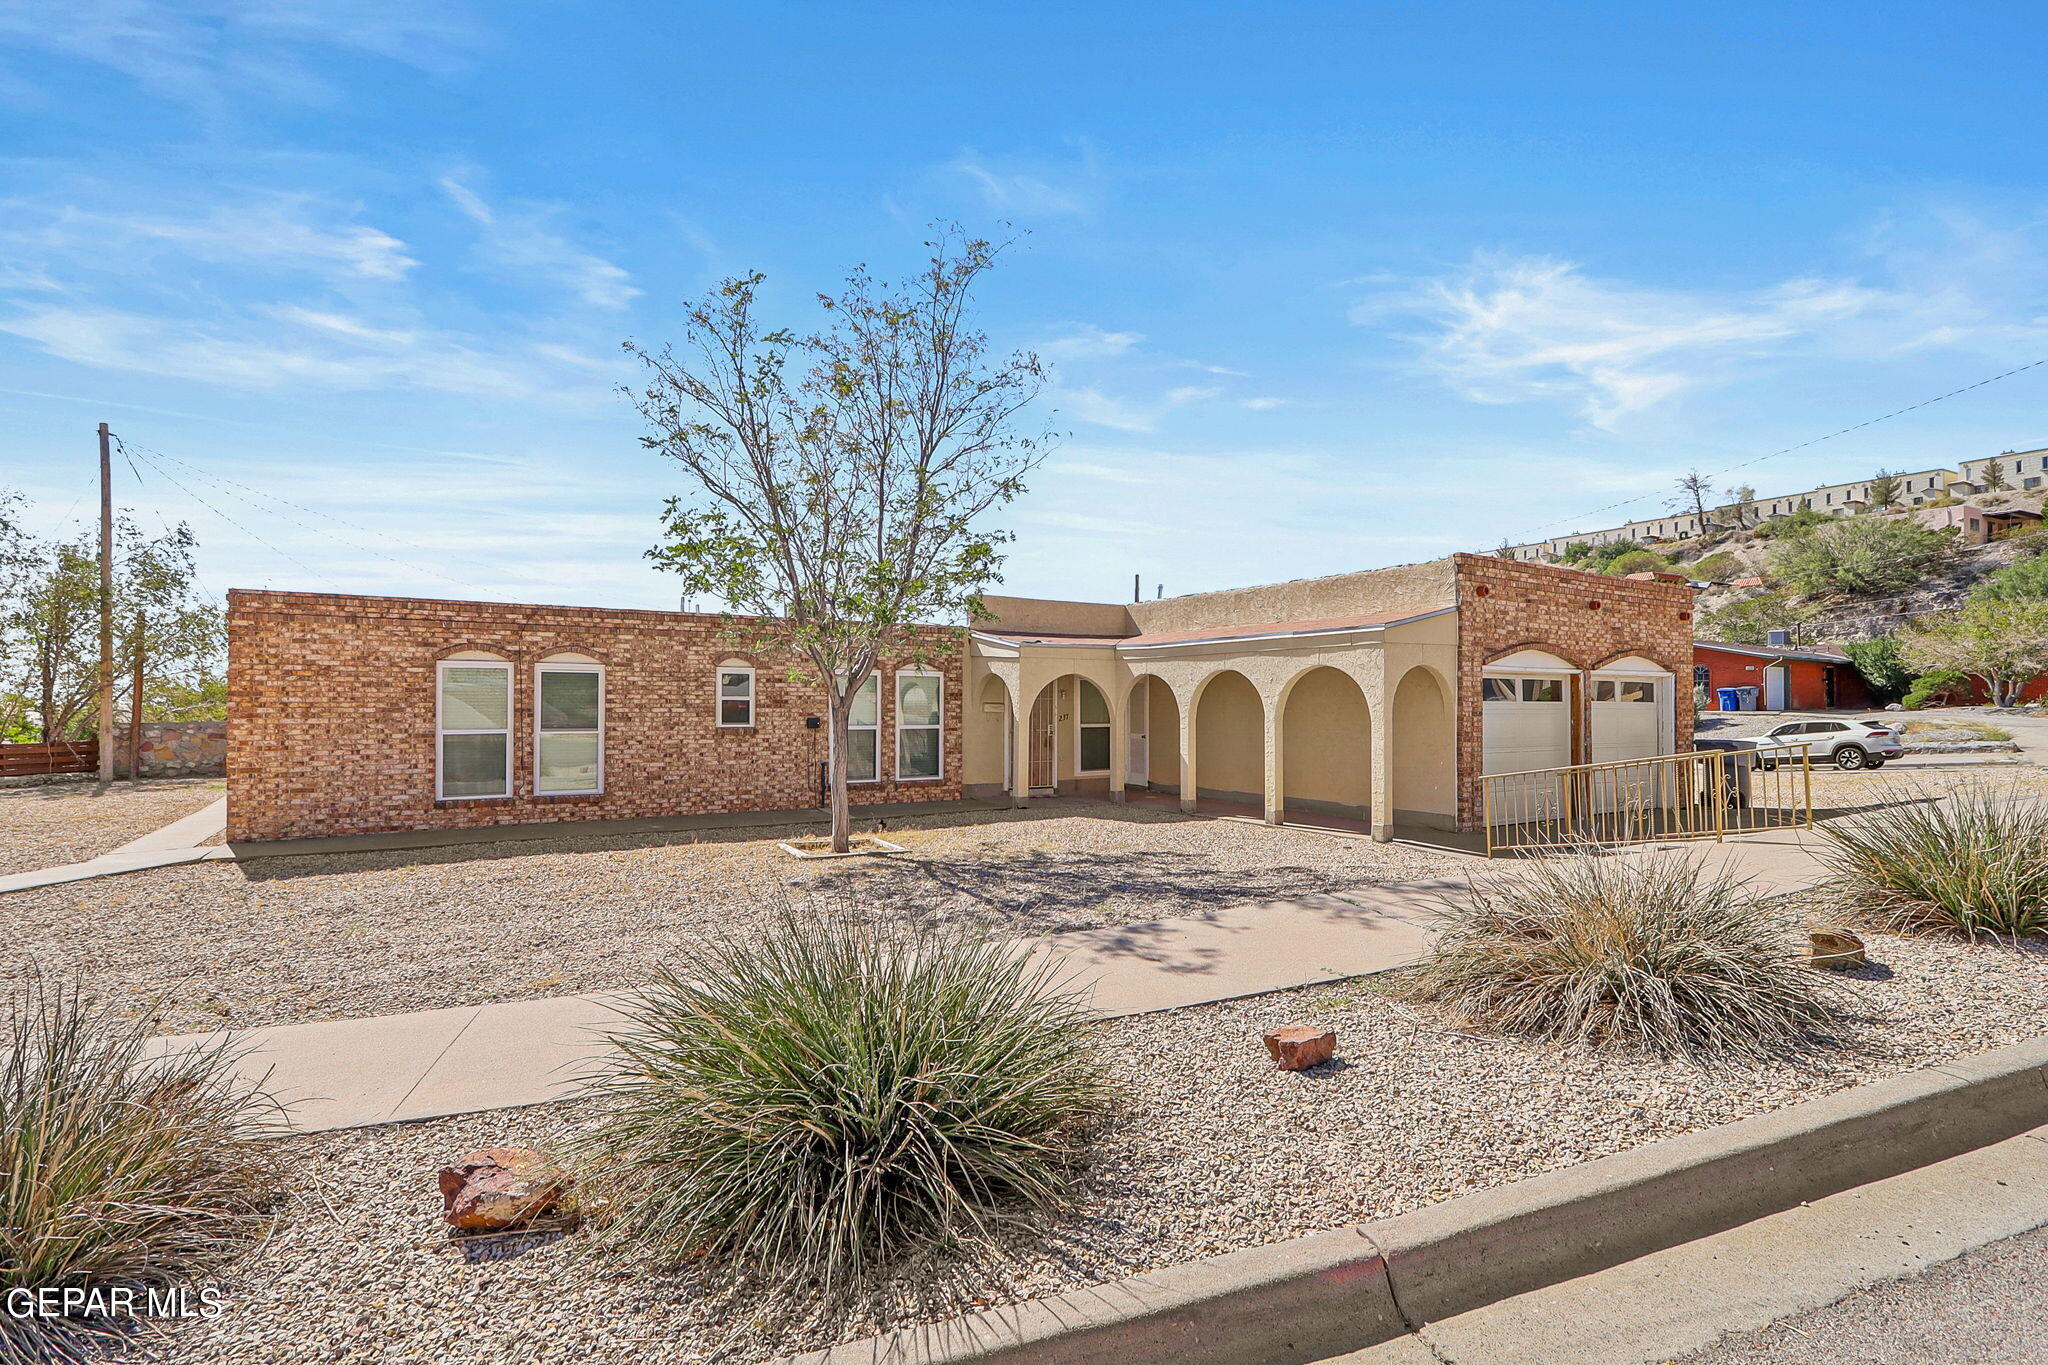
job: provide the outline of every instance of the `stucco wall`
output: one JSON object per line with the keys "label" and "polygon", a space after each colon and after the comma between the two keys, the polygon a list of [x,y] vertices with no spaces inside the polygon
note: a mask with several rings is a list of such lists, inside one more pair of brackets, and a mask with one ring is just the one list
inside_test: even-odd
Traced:
{"label": "stucco wall", "polygon": [[1206,798],[1261,804],[1264,790],[1264,730],[1262,702],[1251,684],[1242,674],[1227,672],[1217,677],[1203,689],[1196,708],[1196,795]]}
{"label": "stucco wall", "polygon": [[1450,699],[1432,671],[1417,666],[1401,679],[1395,691],[1392,732],[1392,781],[1395,823],[1442,827],[1456,823],[1456,744]]}
{"label": "stucco wall", "polygon": [[1127,608],[1121,604],[1000,596],[986,596],[983,605],[993,618],[976,623],[977,628],[1011,633],[1095,636],[1124,636],[1137,633]]}
{"label": "stucco wall", "polygon": [[1126,610],[1142,633],[1409,610],[1425,611],[1455,604],[1453,561],[1444,559],[1382,569],[1134,603]]}
{"label": "stucco wall", "polygon": [[1145,695],[1149,697],[1147,780],[1154,789],[1177,793],[1181,780],[1179,744],[1180,740],[1180,722],[1179,709],[1171,689],[1158,677],[1149,675],[1142,680]]}
{"label": "stucco wall", "polygon": [[1336,669],[1321,668],[1304,675],[1292,688],[1284,705],[1282,732],[1284,799],[1287,806],[1363,818],[1370,806],[1370,730],[1367,703],[1357,683]]}

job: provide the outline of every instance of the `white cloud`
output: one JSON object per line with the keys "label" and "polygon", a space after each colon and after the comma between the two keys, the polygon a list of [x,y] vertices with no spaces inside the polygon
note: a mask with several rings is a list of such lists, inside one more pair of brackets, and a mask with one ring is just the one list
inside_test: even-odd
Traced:
{"label": "white cloud", "polygon": [[1144,338],[1143,334],[1132,331],[1109,331],[1091,324],[1077,323],[1070,325],[1067,331],[1037,345],[1035,349],[1042,359],[1055,362],[1064,361],[1095,360],[1129,354]]}
{"label": "white cloud", "polygon": [[1135,434],[1152,433],[1170,412],[1186,405],[1219,396],[1219,389],[1184,385],[1169,391],[1159,399],[1147,401],[1115,398],[1093,387],[1068,388],[1056,387],[1048,394],[1057,409],[1087,423]]}
{"label": "white cloud", "polygon": [[1848,282],[1797,279],[1754,291],[1726,296],[1597,280],[1571,263],[1547,257],[1481,258],[1464,270],[1353,311],[1357,322],[1379,321],[1391,312],[1421,316],[1434,330],[1416,339],[1426,364],[1462,394],[1478,402],[1503,403],[1548,399],[1569,403],[1591,424],[1603,427],[1726,376],[1734,366],[1778,353],[1789,345],[1894,302],[1888,293]]}
{"label": "white cloud", "polygon": [[134,273],[165,253],[244,271],[263,265],[310,271],[330,281],[398,281],[419,264],[406,243],[376,227],[357,221],[355,209],[303,194],[247,193],[146,213],[88,205],[117,197],[105,187],[85,184],[60,195],[23,196],[0,202],[0,252],[17,262],[36,260],[40,270],[61,259],[79,273],[117,270]]}
{"label": "white cloud", "polygon": [[[247,91],[274,98],[313,102],[334,97],[334,88],[316,72],[321,51],[338,50],[370,54],[426,71],[454,70],[478,39],[460,6],[447,3],[423,5],[410,0],[62,0],[0,0],[0,40],[120,72],[156,94],[202,107],[219,108],[229,91]],[[12,82],[32,87],[37,65],[23,62]]]}
{"label": "white cloud", "polygon": [[1269,411],[1285,405],[1288,400],[1277,397],[1266,397],[1262,396],[1240,400],[1240,406],[1250,411]]}
{"label": "white cloud", "polygon": [[969,148],[943,168],[971,182],[986,205],[994,212],[1024,216],[1088,215],[1100,200],[1105,178],[1093,150],[1084,144],[1073,161],[1059,164],[1024,160],[994,161]]}
{"label": "white cloud", "polygon": [[514,277],[567,290],[586,305],[608,311],[622,310],[641,294],[626,270],[572,243],[550,225],[556,211],[527,205],[510,211],[495,209],[473,190],[453,177],[442,177],[440,186],[459,210],[482,230],[483,255],[493,264]]}

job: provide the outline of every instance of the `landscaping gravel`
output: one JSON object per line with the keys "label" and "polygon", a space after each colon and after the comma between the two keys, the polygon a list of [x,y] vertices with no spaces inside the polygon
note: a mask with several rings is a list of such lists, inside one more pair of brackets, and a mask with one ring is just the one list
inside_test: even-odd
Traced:
{"label": "landscaping gravel", "polygon": [[372,1014],[603,990],[632,984],[682,943],[764,922],[790,895],[842,897],[867,913],[926,923],[971,921],[1003,934],[1028,935],[1205,913],[1222,907],[1432,876],[1473,865],[1471,859],[1439,851],[1179,815],[1148,807],[1067,801],[1033,808],[891,820],[888,836],[909,852],[880,859],[798,861],[775,846],[795,829],[707,833],[693,843],[671,836],[535,841],[371,854],[340,854],[189,865],[0,896],[0,973],[29,957],[142,1006],[160,999],[162,1028],[178,1032]]}
{"label": "landscaping gravel", "polygon": [[[1104,1144],[1092,1203],[1033,1256],[989,1285],[984,1303],[1012,1302],[1419,1206],[1818,1096],[1832,1090],[2037,1034],[2048,1007],[2048,950],[1872,935],[1872,966],[1843,976],[1848,1044],[1778,1065],[1707,1071],[1639,1056],[1593,1056],[1461,1033],[1446,1018],[1391,1001],[1368,979],[1095,1024],[1128,1101]],[[577,1235],[498,1260],[463,1254],[441,1231],[433,1176],[438,1165],[480,1145],[556,1142],[591,1118],[586,1102],[291,1139],[299,1180],[280,1231],[225,1280],[225,1316],[178,1325],[146,1358],[179,1365],[224,1365],[258,1359],[313,1361],[751,1362],[826,1343],[817,1332],[774,1335],[756,1307],[706,1304],[690,1277],[621,1273],[589,1260]],[[1259,1039],[1263,1029],[1301,1021],[1338,1030],[1339,1059],[1300,1075],[1274,1072]]]}
{"label": "landscaping gravel", "polygon": [[0,788],[0,874],[30,871],[82,861],[108,852],[210,804],[225,795],[225,783],[216,777],[119,782],[105,789],[92,782],[69,782]]}

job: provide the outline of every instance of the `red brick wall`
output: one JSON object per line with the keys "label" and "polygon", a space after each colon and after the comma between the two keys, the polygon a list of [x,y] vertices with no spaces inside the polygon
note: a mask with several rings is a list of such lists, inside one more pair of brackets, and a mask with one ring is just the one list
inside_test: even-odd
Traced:
{"label": "red brick wall", "polygon": [[[1826,673],[1831,666],[1836,678],[1836,707],[1867,710],[1872,704],[1861,675],[1849,664],[1828,665],[1814,660],[1787,660],[1787,704],[1790,709],[1823,709],[1828,707]],[[1771,663],[1769,659],[1701,646],[1695,650],[1695,662],[1709,670],[1707,710],[1719,710],[1717,690],[1726,687],[1757,687],[1760,704],[1766,700],[1764,669]]]}
{"label": "red brick wall", "polygon": [[1590,692],[1585,674],[1622,655],[1639,655],[1671,671],[1681,690],[1675,708],[1675,749],[1682,753],[1692,746],[1692,711],[1688,701],[1693,655],[1693,590],[1686,582],[1619,578],[1562,567],[1504,560],[1493,556],[1456,555],[1459,618],[1458,745],[1460,828],[1475,828],[1479,822],[1479,778],[1483,762],[1482,669],[1487,662],[1528,647],[1557,655],[1583,671],[1573,688],[1573,762],[1589,762]]}
{"label": "red brick wall", "polygon": [[[787,670],[757,660],[755,726],[721,730],[714,715],[715,669],[723,660],[740,656],[713,615],[239,590],[229,593],[228,837],[239,841],[435,828],[816,807],[826,732],[805,728],[805,717],[824,714],[823,687],[788,681]],[[464,650],[488,651],[513,663],[512,796],[441,802],[435,798],[436,664]],[[595,795],[535,796],[533,762],[534,664],[558,652],[584,654],[605,665],[604,792]],[[942,777],[932,780],[855,785],[851,797],[857,803],[954,799],[960,795],[963,634],[932,627],[932,638],[952,643],[934,667],[944,675]],[[884,665],[880,743],[884,776],[893,771],[894,663]]]}

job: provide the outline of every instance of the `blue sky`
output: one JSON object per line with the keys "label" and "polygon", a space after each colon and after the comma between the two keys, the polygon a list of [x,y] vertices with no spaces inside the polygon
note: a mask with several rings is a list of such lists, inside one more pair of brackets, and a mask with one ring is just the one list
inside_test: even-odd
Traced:
{"label": "blue sky", "polygon": [[[37,531],[89,515],[93,424],[103,419],[185,486],[123,474],[122,501],[200,532],[206,583],[663,607],[675,587],[641,560],[675,476],[637,444],[619,341],[667,339],[681,302],[730,272],[764,269],[793,318],[852,262],[906,269],[930,219],[1015,223],[1030,235],[983,291],[983,320],[1001,345],[1036,349],[1054,368],[1044,417],[1067,435],[1006,520],[1017,533],[1007,591],[1113,600],[1137,573],[1171,593],[1371,567],[1654,513],[1686,467],[1719,469],[2048,355],[2048,177],[2042,174],[2042,15],[2033,5],[1649,8],[1576,5],[427,5],[369,0],[0,0],[0,484],[31,496]],[[2048,444],[2048,367],[1743,473],[1765,493]]]}

